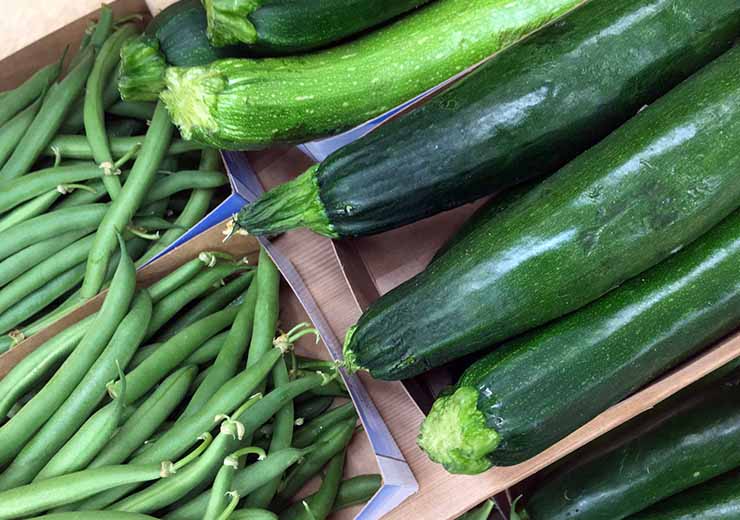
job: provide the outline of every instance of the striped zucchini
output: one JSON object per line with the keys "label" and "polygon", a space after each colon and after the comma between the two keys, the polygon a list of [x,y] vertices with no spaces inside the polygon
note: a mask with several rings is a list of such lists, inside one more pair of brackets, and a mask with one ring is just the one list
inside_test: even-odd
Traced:
{"label": "striped zucchini", "polygon": [[232,149],[260,148],[276,143],[301,142],[336,133],[368,120],[410,99],[515,41],[583,1],[578,0],[438,0],[389,25],[343,45],[302,56],[259,60],[239,59],[221,60],[206,67],[170,68],[166,74],[166,89],[161,96],[184,137],[221,148]]}

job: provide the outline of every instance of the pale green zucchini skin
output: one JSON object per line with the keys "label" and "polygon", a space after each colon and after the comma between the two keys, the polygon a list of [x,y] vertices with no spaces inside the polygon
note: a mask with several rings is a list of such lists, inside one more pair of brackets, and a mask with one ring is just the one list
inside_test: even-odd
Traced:
{"label": "pale green zucchini skin", "polygon": [[504,211],[483,220],[419,274],[374,302],[350,331],[345,344],[345,359],[351,368],[366,370],[379,379],[404,379],[463,356],[487,348],[583,307],[694,241],[740,206],[740,153],[740,47],[735,47],[667,94],[588,151],[534,188]]}
{"label": "pale green zucchini skin", "polygon": [[278,143],[302,142],[343,131],[397,106],[512,43],[582,2],[582,0],[438,0],[384,27],[343,45],[301,56],[260,60],[230,59],[219,61],[205,67],[169,68],[166,74],[166,89],[161,96],[184,137],[225,149],[255,149]]}

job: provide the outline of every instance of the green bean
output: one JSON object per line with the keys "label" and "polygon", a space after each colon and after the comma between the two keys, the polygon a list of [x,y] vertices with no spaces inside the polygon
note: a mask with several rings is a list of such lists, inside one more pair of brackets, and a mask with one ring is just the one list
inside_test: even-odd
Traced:
{"label": "green bean", "polygon": [[147,332],[147,337],[151,338],[158,330],[190,302],[196,299],[211,287],[244,267],[230,262],[226,263],[219,263],[202,271],[185,285],[180,287],[158,302]]}
{"label": "green bean", "polygon": [[293,445],[300,448],[306,447],[312,444],[329,428],[340,422],[353,418],[356,420],[356,413],[352,401],[333,409],[308,423],[297,430],[293,440]]}
{"label": "green bean", "polygon": [[156,184],[147,195],[145,199],[146,202],[152,202],[172,195],[179,192],[194,189],[211,189],[226,185],[228,181],[225,175],[217,171],[187,170],[183,170],[167,176]]}
{"label": "green bean", "polygon": [[[282,355],[280,348],[274,348],[252,367],[241,372],[225,383],[200,411],[191,416],[178,420],[175,426],[143,453],[140,460],[158,460],[165,454],[171,454],[163,458],[175,457],[187,450],[199,432],[207,431],[211,428],[214,414],[230,414],[239,406],[244,395],[251,395],[259,384],[263,381],[273,366]],[[270,418],[282,406],[276,406],[275,389],[255,404],[242,422],[247,429],[245,435],[250,434]],[[281,388],[280,399],[292,399],[296,390],[304,390],[312,385],[304,383],[287,390]],[[254,427],[255,421],[260,423]],[[284,403],[278,399],[280,405]]]}
{"label": "green bean", "polygon": [[62,63],[62,59],[38,70],[35,74],[18,87],[10,91],[4,92],[0,102],[0,125],[3,125],[35,100],[42,96],[45,90],[58,78],[61,71]]}
{"label": "green bean", "polygon": [[[265,459],[254,463],[236,472],[233,477],[232,488],[240,497],[248,496],[251,492],[277,477],[293,465],[301,461],[308,451],[292,448],[288,448],[279,452],[268,454]],[[175,509],[165,516],[165,520],[202,520],[209,500],[209,492],[201,493],[201,494]]]}
{"label": "green bean", "polygon": [[170,337],[189,325],[200,319],[214,312],[223,308],[228,304],[232,302],[250,286],[254,275],[253,272],[240,273],[242,274],[202,299],[191,308],[180,314],[163,328],[157,335],[161,338],[166,338]]}
{"label": "green bean", "polygon": [[334,402],[334,398],[328,397],[318,396],[301,403],[297,403],[295,407],[295,413],[296,421],[301,422],[296,426],[302,426],[313,419],[321,415],[329,409]]}
{"label": "green bean", "polygon": [[[66,119],[58,131],[62,134],[78,134],[84,127],[84,111],[85,95],[78,98],[70,109]],[[118,75],[118,70],[115,70],[109,79],[108,83],[104,89],[102,94],[103,104],[106,110],[115,103],[121,100],[117,89]],[[92,158],[92,151],[90,151],[90,158]],[[84,139],[86,136],[78,136]]]}
{"label": "green bean", "polygon": [[92,242],[93,236],[88,236],[81,239],[64,249],[45,259],[40,259],[36,266],[24,273],[0,290],[0,313],[5,311],[32,292],[50,282],[60,274],[83,262],[86,258]]}
{"label": "green bean", "polygon": [[4,231],[0,232],[0,260],[4,260],[13,254],[35,243],[49,239],[71,231],[93,231],[103,218],[109,206],[105,204],[90,204],[90,205],[68,208],[51,212],[35,217]]}
{"label": "green bean", "polygon": [[57,132],[67,111],[82,90],[92,67],[94,56],[93,48],[88,48],[82,51],[84,55],[79,62],[66,76],[62,81],[54,85],[47,94],[38,113],[9,158],[0,171],[0,179],[12,179],[25,175]]}
{"label": "green bean", "polygon": [[113,27],[113,12],[110,6],[103,5],[101,8],[99,18],[89,43],[96,49],[100,49],[108,37]]}
{"label": "green bean", "polygon": [[113,164],[114,160],[110,150],[105,125],[103,90],[104,81],[120,60],[120,50],[126,40],[136,32],[135,25],[127,24],[116,30],[114,34],[108,38],[102,46],[87,81],[84,100],[83,118],[86,136],[93,154],[94,160],[105,173],[103,177],[103,182],[111,199],[115,199],[121,191],[121,183],[117,176],[117,170]]}
{"label": "green bean", "polygon": [[[222,330],[232,322],[236,313],[237,309],[226,309],[197,322],[166,342],[156,350],[145,360],[126,375],[128,388],[126,398],[129,403],[136,401],[163,379],[199,346],[208,339]],[[109,392],[113,397],[118,397],[120,392],[120,383],[116,383],[109,386]]]}
{"label": "green bean", "polygon": [[53,167],[28,174],[18,179],[9,180],[0,182],[0,212],[9,210],[21,203],[54,189],[61,185],[76,183],[103,176],[102,170],[95,166],[82,167],[78,166],[66,166],[64,167]]}
{"label": "green bean", "polygon": [[279,296],[280,274],[264,248],[260,248],[256,279],[258,298],[255,311],[255,322],[248,352],[247,367],[259,359],[263,353],[269,350],[272,346],[276,330],[279,311]]}
{"label": "green bean", "polygon": [[201,365],[206,364],[214,360],[218,355],[229,333],[227,331],[213,337],[207,341],[187,358],[185,362],[190,364]]}
{"label": "green bean", "polygon": [[149,397],[147,397],[115,435],[108,444],[96,457],[88,467],[93,468],[122,463],[159,428],[184,398],[187,390],[197,373],[197,369],[189,364],[174,372],[163,381]]}
{"label": "green bean", "polygon": [[[276,413],[273,425],[273,430],[269,448],[271,454],[292,446],[294,419],[294,406],[293,401],[289,402]],[[253,492],[246,500],[245,505],[251,508],[267,508],[277,492],[282,476],[278,476],[268,483]],[[276,389],[288,384],[290,380],[284,358],[277,362],[272,371],[272,382]]]}
{"label": "green bean", "polygon": [[[191,193],[185,206],[180,212],[175,222],[187,230],[196,225],[206,214],[210,205],[214,190],[210,189],[194,189]],[[174,230],[169,230],[163,234],[161,238],[149,249],[140,262],[147,262],[181,237],[184,231]],[[220,154],[215,150],[206,148],[202,150],[199,170],[206,171],[219,169],[220,161]]]}
{"label": "green bean", "polygon": [[[2,167],[13,152],[34,119],[43,101],[43,95],[0,127],[0,167]],[[4,104],[0,100],[0,108]]]}
{"label": "green bean", "polygon": [[14,404],[40,380],[69,355],[79,342],[84,334],[87,326],[91,321],[89,317],[67,328],[45,342],[26,356],[17,364],[11,370],[7,375],[0,380],[0,417],[5,417]]}
{"label": "green bean", "polygon": [[130,362],[128,368],[132,369],[139,365],[148,357],[158,348],[163,344],[161,343],[151,343],[139,348]]}
{"label": "green bean", "polygon": [[[365,503],[376,494],[382,484],[382,479],[380,475],[376,474],[370,474],[353,477],[342,481],[339,487],[331,512],[336,512],[342,509]],[[297,511],[305,511],[300,501],[292,505],[281,513],[281,517],[289,519],[298,518]],[[310,504],[314,499],[316,493],[305,497],[304,501]],[[290,516],[293,512],[297,516]]]}
{"label": "green bean", "polygon": [[288,505],[291,499],[312,477],[316,475],[329,460],[344,450],[349,443],[354,433],[356,420],[354,418],[336,424],[328,429],[318,438],[314,450],[307,454],[302,464],[296,467],[287,475],[283,486],[277,495],[273,504],[274,508],[280,511]]}
{"label": "green bean", "polygon": [[157,520],[155,517],[133,513],[106,511],[88,511],[86,512],[76,512],[54,513],[28,519],[31,520]]}
{"label": "green bean", "polygon": [[157,303],[166,296],[190,281],[194,277],[201,272],[206,262],[211,257],[201,254],[196,258],[192,259],[151,285],[148,290],[152,298],[153,302]]}
{"label": "green bean", "polygon": [[59,189],[54,189],[36,197],[33,199],[18,206],[11,211],[0,217],[0,232],[8,229],[18,224],[42,214],[52,206],[62,194]]}
{"label": "green bean", "polygon": [[[130,310],[120,322],[108,344],[73,391],[37,433],[22,449],[0,477],[0,486],[4,489],[24,484],[34,479],[39,480],[38,473],[63,445],[68,441],[91,414],[106,393],[106,384],[116,375],[116,362],[125,367],[143,339],[144,332],[143,325],[147,323],[151,315],[151,301],[146,291],[140,291],[134,299]],[[119,399],[124,403],[129,400],[121,394]]]}
{"label": "green bean", "polygon": [[270,511],[263,509],[247,508],[249,509],[242,509],[234,511],[228,518],[230,520],[278,520],[278,516]]}
{"label": "green bean", "polygon": [[[69,280],[69,271],[45,286],[37,290],[8,312],[12,314],[19,314],[19,309],[25,308],[27,312],[21,314],[29,316],[35,314],[36,310],[44,308],[50,302],[54,302],[58,296],[65,294],[81,281],[80,271],[73,269],[75,277]],[[21,330],[14,331],[13,338],[7,337],[0,337],[0,349],[7,349],[19,341],[14,337],[19,336],[21,340],[34,335],[57,321],[69,313],[76,307],[84,302],[80,300],[78,292],[74,292],[51,312],[46,313],[39,319],[29,324],[24,324]],[[132,257],[136,257],[145,247],[144,241],[140,239],[133,239],[127,242],[127,249]],[[116,253],[106,275],[106,281],[112,277],[119,257],[119,253]],[[9,320],[10,323],[18,322],[18,315],[14,320]]]}
{"label": "green bean", "polygon": [[146,102],[124,101],[119,101],[115,103],[108,109],[108,113],[121,117],[129,117],[147,121],[152,119],[156,106],[154,103]]}
{"label": "green bean", "polygon": [[13,519],[48,510],[52,508],[65,505],[91,496],[103,491],[123,485],[144,482],[158,479],[165,475],[161,464],[151,464],[147,465],[129,465],[113,466],[81,471],[62,476],[36,482],[9,490],[0,493],[0,519]]}
{"label": "green bean", "polygon": [[[94,321],[87,329],[85,336],[48,383],[8,422],[0,428],[0,465],[7,463],[20,452],[25,444],[70,395],[84,377],[112,337],[118,324],[127,311],[135,290],[135,272],[133,263],[126,253],[120,255],[119,263],[108,294]],[[0,489],[6,489],[1,483],[6,475],[0,476]]]}
{"label": "green bean", "polygon": [[[324,396],[346,398],[348,397],[348,393],[342,381],[335,379],[330,383],[320,388],[315,389],[311,393],[304,396],[305,399],[309,399],[313,396]],[[298,371],[293,374],[297,377],[301,377],[304,371]]]}
{"label": "green bean", "polygon": [[[242,372],[225,384],[201,411],[192,416],[180,420],[139,455],[131,459],[135,464],[175,457],[185,452],[193,443],[196,436],[212,427],[214,413],[230,414],[237,407],[245,395],[250,395],[259,384],[268,374],[276,360],[283,353],[277,348],[264,355],[262,360],[249,369]],[[297,395],[323,383],[327,377],[317,375],[312,380],[308,377],[291,383],[271,392],[257,402],[251,409],[249,414],[241,421],[244,426],[244,437],[251,436],[257,428],[266,422],[283,406]],[[87,502],[87,508],[104,508],[129,493],[132,487],[124,487],[104,493]]]}
{"label": "green bean", "polygon": [[59,297],[78,286],[84,275],[84,264],[80,264],[64,272],[45,285],[35,290],[0,315],[0,333],[6,333],[20,326],[27,320],[51,304]]}
{"label": "green bean", "polygon": [[346,453],[344,449],[330,460],[327,466],[325,475],[318,491],[311,496],[295,504],[281,513],[280,518],[283,520],[325,520],[331,512],[337,496],[343,473]]}
{"label": "green bean", "polygon": [[[73,159],[90,160],[94,158],[92,149],[85,136],[67,135],[62,134],[55,137],[43,151],[43,156],[52,157],[58,154],[65,159]],[[119,159],[128,153],[137,145],[143,144],[146,136],[113,137],[109,139],[110,151],[114,159]],[[202,145],[194,142],[181,139],[173,139],[167,150],[167,155],[177,155],[202,149]],[[140,149],[134,153],[134,158],[140,154]]]}
{"label": "green bean", "polygon": [[209,493],[209,500],[202,520],[218,520],[220,515],[227,512],[226,509],[229,508],[229,497],[234,502],[238,503],[240,497],[237,493],[231,491],[234,474],[239,467],[239,461],[240,453],[236,452],[224,458],[223,463],[214,480]]}
{"label": "green bean", "polygon": [[188,417],[198,411],[206,404],[219,388],[237,373],[247,348],[247,343],[251,334],[255,311],[255,305],[257,298],[257,289],[256,284],[249,288],[243,302],[239,308],[226,339],[205,379],[198,387],[183,413],[181,417]]}
{"label": "green bean", "polygon": [[[204,482],[213,479],[225,457],[229,453],[235,448],[241,438],[242,425],[238,421],[242,412],[259,400],[251,399],[242,405],[232,418],[226,417],[220,426],[219,434],[202,456],[169,479],[161,480],[149,487],[110,506],[108,509],[141,513],[150,513],[166,507],[184,496]],[[265,455],[262,450],[250,449],[251,453],[258,451],[263,459]],[[221,420],[224,416],[216,416],[216,420]]]}
{"label": "green bean", "polygon": [[103,407],[92,415],[50,460],[39,473],[34,480],[42,480],[84,469],[109,442],[119,425],[133,409],[124,405],[122,400],[116,400]]}
{"label": "green bean", "polygon": [[99,225],[94,243],[88,258],[87,269],[81,290],[81,297],[86,298],[94,296],[103,285],[105,273],[110,257],[115,246],[114,233],[123,231],[139,208],[155,177],[157,169],[163,158],[173,133],[173,127],[163,104],[159,104],[156,111],[140,153],[119,196],[112,203]]}

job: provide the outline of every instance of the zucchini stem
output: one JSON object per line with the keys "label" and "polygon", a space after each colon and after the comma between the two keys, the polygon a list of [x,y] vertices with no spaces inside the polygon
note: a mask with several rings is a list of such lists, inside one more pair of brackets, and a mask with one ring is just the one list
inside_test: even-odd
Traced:
{"label": "zucchini stem", "polygon": [[254,235],[266,235],[278,233],[302,227],[306,227],[317,233],[330,238],[339,238],[337,234],[329,220],[319,194],[319,187],[316,173],[319,165],[314,165],[298,177],[286,183],[266,192],[255,202],[242,208],[237,217],[237,225]]}

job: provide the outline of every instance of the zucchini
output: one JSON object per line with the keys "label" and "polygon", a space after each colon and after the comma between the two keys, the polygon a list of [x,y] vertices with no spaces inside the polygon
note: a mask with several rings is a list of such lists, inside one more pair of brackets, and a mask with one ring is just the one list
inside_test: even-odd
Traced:
{"label": "zucchini", "polygon": [[630,520],[715,520],[740,518],[740,471],[736,470],[704,483],[693,487],[686,491],[668,498],[645,510],[629,517]]}
{"label": "zucchini", "polygon": [[515,41],[583,1],[577,0],[438,0],[384,27],[343,45],[305,55],[283,58],[220,60],[206,67],[168,68],[166,75],[166,89],[161,96],[184,137],[226,149],[262,148],[277,143],[302,142],[343,131],[391,109],[421,93]]}
{"label": "zucchini", "polygon": [[438,398],[421,428],[419,443],[429,456],[453,473],[478,473],[491,467],[518,464],[534,456],[574,431],[600,413],[687,358],[735,329],[740,321],[740,284],[736,283],[740,258],[740,214],[739,210],[687,248],[587,306],[561,319],[502,345],[467,369],[452,392]]}
{"label": "zucchini", "polygon": [[303,226],[332,238],[372,234],[404,225],[495,192],[525,180],[550,174],[613,131],[638,111],[730,47],[740,31],[740,3],[735,0],[714,1],[711,9],[694,0],[593,0],[490,60],[475,72],[420,107],[384,125],[334,153],[295,180],[267,193],[256,203],[242,210],[240,224],[254,234],[269,234]]}
{"label": "zucchini", "polygon": [[252,52],[262,55],[279,55],[300,53],[328,45],[388,21],[429,1],[424,0],[214,0],[203,0],[208,19],[208,39],[216,46],[247,44]]}
{"label": "zucchini", "polygon": [[702,390],[699,396],[687,396],[695,402],[672,416],[668,416],[637,437],[584,463],[568,467],[547,477],[526,497],[522,517],[531,520],[599,519],[620,520],[645,509],[660,501],[740,466],[740,383],[736,376]]}
{"label": "zucchini", "polygon": [[544,324],[588,304],[692,242],[740,206],[740,183],[736,182],[740,161],[740,49],[736,46],[526,194],[507,209],[482,221],[431,263],[426,270],[375,301],[346,335],[345,360],[352,371],[366,370],[379,379],[403,379],[490,346]]}
{"label": "zucchini", "polygon": [[238,47],[229,47],[217,48],[211,45],[206,34],[207,22],[205,11],[199,0],[180,0],[158,13],[142,35],[130,41],[122,48],[119,84],[119,90],[123,100],[150,101],[156,100],[164,85],[165,70],[168,65],[188,67],[208,64],[219,59],[244,55],[245,49]]}

